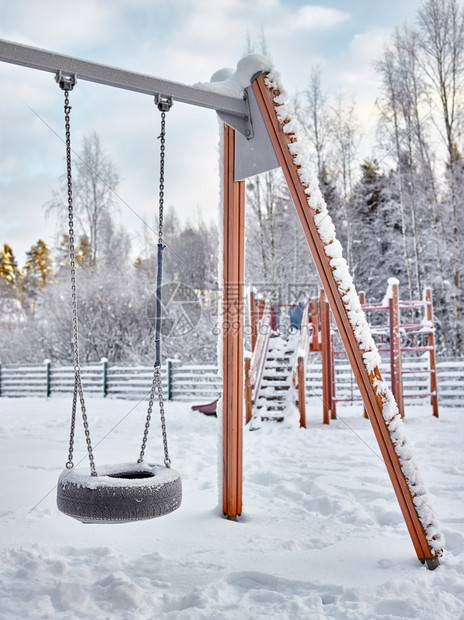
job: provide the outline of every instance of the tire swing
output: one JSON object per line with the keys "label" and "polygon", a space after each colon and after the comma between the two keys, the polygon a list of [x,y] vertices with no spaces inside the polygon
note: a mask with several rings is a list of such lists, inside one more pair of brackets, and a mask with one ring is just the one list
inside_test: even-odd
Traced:
{"label": "tire swing", "polygon": [[[70,273],[71,281],[74,366],[74,386],[68,459],[65,469],[59,477],[57,488],[57,507],[63,513],[84,523],[122,523],[150,519],[168,514],[180,506],[182,497],[182,487],[179,473],[172,468],[168,452],[161,373],[161,300],[163,235],[164,177],[165,117],[172,104],[172,99],[158,96],[155,101],[161,113],[159,206],[159,236],[157,248],[157,272],[155,338],[155,364],[140,454],[137,462],[101,466],[97,475],[92,448],[80,369],[77,306],[74,227],[72,187],[69,94],[76,82],[75,76],[64,75],[58,70],[56,79],[64,93],[64,103],[66,146]],[[158,397],[164,452],[164,465],[144,463],[144,456],[156,392]],[[90,474],[86,468],[74,469],[73,456],[76,413],[78,400],[80,405],[90,466]]]}

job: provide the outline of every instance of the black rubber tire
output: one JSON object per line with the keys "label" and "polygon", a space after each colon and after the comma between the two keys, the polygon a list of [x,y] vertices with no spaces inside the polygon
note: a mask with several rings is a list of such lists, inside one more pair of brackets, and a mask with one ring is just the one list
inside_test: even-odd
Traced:
{"label": "black rubber tire", "polygon": [[171,513],[181,505],[182,495],[181,479],[178,472],[164,466],[133,463],[125,464],[98,466],[98,476],[91,476],[88,469],[64,470],[60,476],[57,487],[57,507],[63,513],[84,523],[99,523],[103,524],[122,523],[151,519]]}

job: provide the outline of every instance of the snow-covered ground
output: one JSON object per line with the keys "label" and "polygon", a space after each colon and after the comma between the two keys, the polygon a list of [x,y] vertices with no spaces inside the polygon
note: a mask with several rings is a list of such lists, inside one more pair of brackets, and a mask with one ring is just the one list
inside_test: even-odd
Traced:
{"label": "snow-covered ground", "polygon": [[[184,491],[182,507],[170,515],[150,521],[120,525],[84,525],[57,512],[54,487],[67,456],[70,403],[68,399],[0,399],[0,456],[1,486],[0,523],[0,619],[77,618],[141,620],[155,618],[220,619],[224,618],[335,619],[449,618],[464,619],[464,422],[462,410],[443,409],[439,420],[434,419],[429,408],[408,408],[406,428],[448,542],[440,568],[430,573],[417,560],[368,421],[364,420],[359,405],[341,408],[342,418],[323,428],[319,402],[311,401],[308,407],[309,429],[300,431],[295,424],[265,423],[259,431],[244,432],[244,514],[238,523],[223,519],[218,509],[217,475],[217,419],[192,412],[189,404],[167,403],[168,442],[174,469],[181,471]],[[137,459],[145,415],[144,406],[121,400],[88,399],[90,426],[94,445],[123,420],[95,449],[96,464]],[[161,461],[160,426],[155,418],[146,460]],[[84,456],[81,426],[78,427],[78,457]]]}

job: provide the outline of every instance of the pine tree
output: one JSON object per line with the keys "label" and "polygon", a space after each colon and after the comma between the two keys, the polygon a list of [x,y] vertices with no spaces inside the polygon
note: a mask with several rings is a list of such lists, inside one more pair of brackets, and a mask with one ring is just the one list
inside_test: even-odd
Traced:
{"label": "pine tree", "polygon": [[17,297],[21,289],[22,283],[23,275],[18,267],[17,262],[14,256],[13,251],[10,245],[4,244],[3,248],[0,252],[0,290],[2,295],[9,297]]}
{"label": "pine tree", "polygon": [[91,246],[87,235],[82,235],[79,240],[78,244],[75,248],[75,260],[77,265],[84,268],[89,267],[95,263],[93,263]]}
{"label": "pine tree", "polygon": [[26,254],[27,258],[24,269],[26,278],[27,286],[42,287],[50,283],[54,273],[53,268],[53,262],[49,247],[43,240],[39,239],[36,244],[32,245],[30,249]]}

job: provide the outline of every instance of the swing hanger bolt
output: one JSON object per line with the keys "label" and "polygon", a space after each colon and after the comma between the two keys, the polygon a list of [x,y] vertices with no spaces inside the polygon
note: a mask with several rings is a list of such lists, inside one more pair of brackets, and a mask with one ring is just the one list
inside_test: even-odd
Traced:
{"label": "swing hanger bolt", "polygon": [[66,90],[68,91],[72,90],[75,85],[77,81],[75,74],[67,73],[57,69],[55,76],[55,80],[59,85],[62,90]]}
{"label": "swing hanger bolt", "polygon": [[157,105],[159,111],[162,112],[168,112],[172,106],[173,104],[173,97],[168,95],[163,95],[159,93],[157,93],[154,97],[155,104]]}

